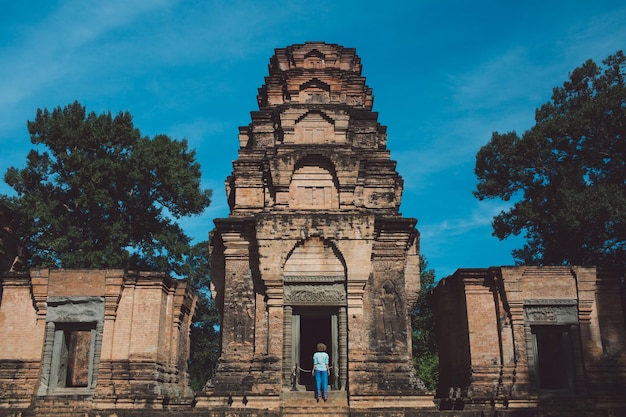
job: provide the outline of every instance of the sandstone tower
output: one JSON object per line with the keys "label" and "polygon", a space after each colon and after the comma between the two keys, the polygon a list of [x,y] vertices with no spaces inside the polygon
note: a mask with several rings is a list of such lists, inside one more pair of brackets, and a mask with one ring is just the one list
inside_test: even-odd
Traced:
{"label": "sandstone tower", "polygon": [[269,63],[269,74],[258,94],[259,111],[251,112],[252,123],[239,129],[239,155],[225,184],[231,213],[228,218],[216,219],[210,247],[214,295],[222,315],[222,353],[212,386],[214,394],[270,396],[311,389],[311,358],[317,342],[325,342],[331,358],[331,384],[334,391],[349,392],[351,403],[377,395],[398,396],[417,395],[420,384],[412,369],[409,313],[419,293],[419,239],[415,219],[402,217],[399,208],[404,184],[386,147],[386,128],[377,122],[377,113],[372,111],[373,95],[361,73],[361,62],[354,49],[315,41],[276,50]]}

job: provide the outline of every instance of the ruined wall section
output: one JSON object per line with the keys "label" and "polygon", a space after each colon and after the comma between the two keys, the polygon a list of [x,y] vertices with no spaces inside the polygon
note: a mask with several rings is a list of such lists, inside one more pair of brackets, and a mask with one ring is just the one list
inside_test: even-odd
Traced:
{"label": "ruined wall section", "polygon": [[431,298],[431,302],[435,324],[439,357],[439,366],[440,376],[437,396],[442,397],[452,397],[457,388],[470,386],[471,368],[467,365],[471,363],[471,352],[469,340],[468,319],[468,308],[465,296],[465,284],[458,271],[454,275],[440,281]]}
{"label": "ruined wall section", "polygon": [[[575,397],[583,403],[592,397],[599,403],[607,404],[621,397],[620,389],[626,386],[624,367],[626,360],[626,336],[620,291],[620,273],[602,273],[593,268],[560,266],[546,267],[519,266],[469,270],[461,269],[439,283],[433,294],[433,302],[440,355],[440,385],[438,395],[444,402],[450,399],[501,404],[505,407],[513,404],[526,407]],[[469,336],[466,344],[456,338],[465,334]]]}
{"label": "ruined wall section", "polygon": [[36,389],[40,373],[41,358],[45,327],[45,314],[42,319],[37,313],[37,309],[33,297],[30,277],[25,273],[5,273],[0,276],[0,329],[2,336],[2,343],[0,343],[0,406],[7,407],[24,407],[29,404]]}
{"label": "ruined wall section", "polygon": [[140,408],[146,400],[156,404],[162,401],[191,401],[193,394],[188,385],[187,362],[189,355],[189,332],[197,298],[187,287],[186,282],[173,279],[162,273],[128,272],[121,270],[59,270],[37,269],[26,273],[5,273],[0,276],[3,296],[0,302],[0,331],[4,338],[0,346],[0,408],[19,408],[34,403],[38,408],[70,396],[90,399],[83,406],[90,408],[97,402],[99,408]]}
{"label": "ruined wall section", "polygon": [[591,322],[597,321],[600,327],[599,337],[596,331],[594,335],[593,341],[584,347],[585,359],[589,364],[587,368],[591,370],[588,380],[591,390],[598,397],[599,401],[608,402],[612,398],[618,398],[623,395],[626,383],[626,277],[623,271],[617,270],[598,270],[594,297],[592,301],[592,312],[589,317]]}

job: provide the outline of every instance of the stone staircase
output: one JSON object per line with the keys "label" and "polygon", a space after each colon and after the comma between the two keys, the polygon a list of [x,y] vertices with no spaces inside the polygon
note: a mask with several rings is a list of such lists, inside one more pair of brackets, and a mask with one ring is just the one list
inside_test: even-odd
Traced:
{"label": "stone staircase", "polygon": [[310,391],[299,391],[297,392],[285,392],[281,395],[282,399],[281,412],[281,417],[298,417],[305,416],[328,417],[350,417],[349,409],[346,391],[329,391],[328,399],[325,403],[321,398],[318,403],[314,397],[314,393]]}

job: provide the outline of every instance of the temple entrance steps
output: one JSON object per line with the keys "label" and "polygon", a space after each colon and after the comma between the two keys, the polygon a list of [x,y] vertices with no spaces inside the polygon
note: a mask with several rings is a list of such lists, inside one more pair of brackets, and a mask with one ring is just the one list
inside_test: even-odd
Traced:
{"label": "temple entrance steps", "polygon": [[288,417],[314,416],[319,417],[347,417],[350,415],[346,391],[329,391],[328,395],[328,399],[325,403],[321,398],[318,403],[314,397],[314,393],[310,391],[289,391],[281,394],[281,417]]}

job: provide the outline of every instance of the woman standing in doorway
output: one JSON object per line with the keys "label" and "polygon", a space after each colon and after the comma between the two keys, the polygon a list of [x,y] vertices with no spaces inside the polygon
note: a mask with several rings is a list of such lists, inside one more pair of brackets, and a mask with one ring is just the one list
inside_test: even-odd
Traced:
{"label": "woman standing in doorway", "polygon": [[320,396],[322,396],[324,401],[327,401],[328,393],[327,395],[329,368],[329,356],[326,352],[326,345],[323,343],[317,343],[317,352],[313,356],[313,372],[315,377],[316,389],[316,398],[319,403]]}

